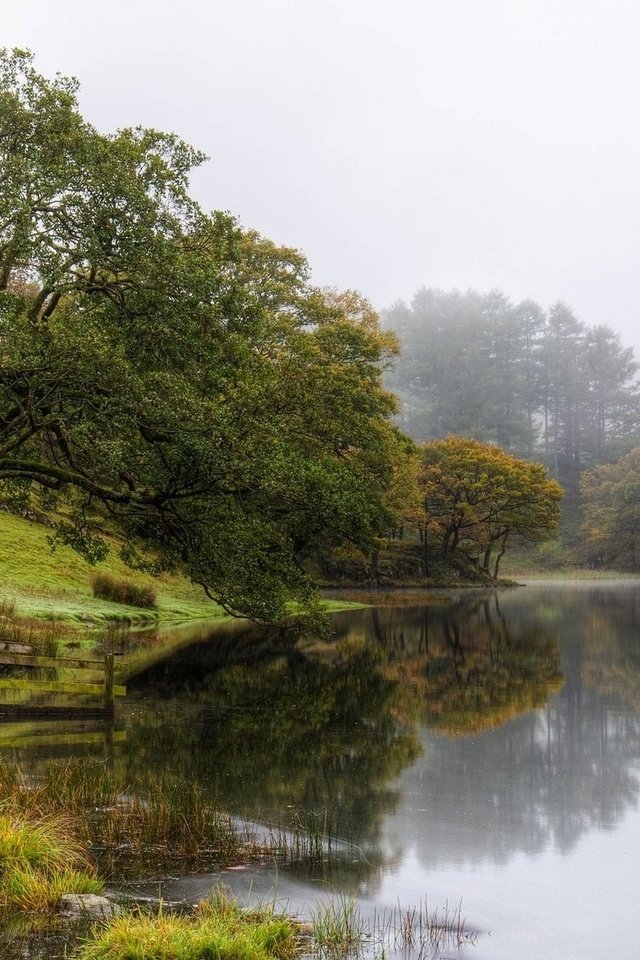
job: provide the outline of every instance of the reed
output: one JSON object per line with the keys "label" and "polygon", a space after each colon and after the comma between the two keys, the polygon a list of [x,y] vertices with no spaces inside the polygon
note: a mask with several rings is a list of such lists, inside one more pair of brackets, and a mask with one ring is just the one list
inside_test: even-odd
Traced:
{"label": "reed", "polygon": [[469,929],[462,914],[462,904],[452,907],[447,903],[439,910],[429,911],[426,901],[421,900],[418,906],[400,907],[375,912],[372,917],[364,917],[354,899],[340,898],[320,907],[313,917],[313,939],[316,952],[322,960],[345,960],[362,957],[380,958],[401,953],[405,957],[413,956],[425,960],[441,956],[441,950],[456,948],[477,943],[477,933]]}
{"label": "reed", "polygon": [[305,813],[301,811],[293,811],[291,827],[279,827],[271,830],[268,837],[268,843],[274,857],[284,863],[297,863],[320,864],[329,862],[335,852],[339,842],[333,834],[331,817],[329,812],[325,810],[319,813]]}
{"label": "reed", "polygon": [[355,848],[333,837],[330,818],[325,814],[295,817],[291,829],[265,827],[257,829],[222,812],[195,781],[157,778],[140,786],[102,765],[89,765],[81,761],[69,761],[49,766],[44,774],[31,777],[16,765],[5,764],[0,775],[0,799],[34,819],[63,814],[81,825],[82,838],[97,862],[101,875],[113,879],[152,874],[162,868],[202,869],[219,865],[271,860],[281,863],[313,865],[328,864],[345,851],[351,859]]}
{"label": "reed", "polygon": [[14,601],[1,601],[0,606],[0,640],[30,645],[37,655],[52,657],[58,656],[63,642],[76,632],[77,628],[69,624],[64,624],[58,621],[46,621],[22,617],[17,613]]}
{"label": "reed", "polygon": [[401,952],[405,955],[419,956],[423,960],[440,957],[443,950],[452,948],[459,949],[466,945],[473,945],[477,942],[478,934],[469,928],[462,913],[462,902],[452,908],[447,901],[441,909],[430,910],[426,900],[421,900],[417,906],[402,907],[399,905],[394,909],[377,912],[374,917],[372,938],[376,944],[378,953],[394,953]]}
{"label": "reed", "polygon": [[337,901],[332,901],[318,909],[312,915],[314,947],[319,956],[328,960],[333,960],[360,955],[365,945],[372,940],[372,931],[352,898],[340,897]]}
{"label": "reed", "polygon": [[27,777],[16,765],[6,764],[0,778],[0,799],[32,817],[44,817],[63,813],[82,825],[82,836],[98,863],[101,873],[110,878],[124,877],[134,872],[139,875],[170,865],[196,869],[221,863],[240,863],[276,854],[275,842],[268,840],[258,842],[248,828],[244,829],[214,806],[196,783],[186,780],[178,783],[159,778],[141,788],[131,784],[122,776],[103,767],[71,762],[50,766],[42,777]]}

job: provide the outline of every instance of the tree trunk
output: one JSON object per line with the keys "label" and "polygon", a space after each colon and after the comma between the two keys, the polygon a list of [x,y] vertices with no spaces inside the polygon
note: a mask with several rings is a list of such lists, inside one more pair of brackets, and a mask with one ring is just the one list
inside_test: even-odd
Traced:
{"label": "tree trunk", "polygon": [[496,580],[498,579],[499,564],[507,548],[508,532],[503,535],[501,542],[500,549],[495,561],[493,578]]}

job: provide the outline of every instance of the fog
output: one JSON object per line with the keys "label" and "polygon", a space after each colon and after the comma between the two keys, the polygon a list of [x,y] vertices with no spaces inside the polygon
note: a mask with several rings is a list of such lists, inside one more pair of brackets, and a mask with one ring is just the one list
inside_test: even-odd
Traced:
{"label": "fog", "polygon": [[234,4],[197,0],[113,0],[108,4],[88,4],[79,0],[23,0],[3,5],[1,43],[32,48],[43,73],[59,71],[80,77],[82,110],[102,131],[136,123],[174,130],[212,157],[193,178],[193,191],[205,207],[227,209],[278,242],[301,248],[310,259],[316,283],[359,289],[382,309],[398,298],[409,299],[419,286],[501,289],[515,301],[529,296],[544,305],[563,298],[586,324],[607,323],[640,349],[640,288],[636,280],[640,240],[636,220],[640,197],[638,128],[640,5],[630,0],[395,0],[237,0]]}

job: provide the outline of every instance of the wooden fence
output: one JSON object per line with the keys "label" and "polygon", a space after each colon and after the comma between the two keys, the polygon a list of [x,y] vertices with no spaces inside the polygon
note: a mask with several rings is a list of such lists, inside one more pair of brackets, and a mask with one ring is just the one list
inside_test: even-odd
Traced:
{"label": "wooden fence", "polygon": [[41,702],[33,703],[32,698],[39,698],[40,694],[76,695],[91,698],[101,698],[102,705],[91,708],[93,713],[98,709],[104,716],[113,716],[115,709],[115,697],[126,695],[126,687],[115,683],[114,655],[109,654],[102,660],[64,657],[56,658],[36,655],[27,644],[0,641],[0,665],[11,667],[49,669],[60,671],[92,671],[102,675],[100,680],[85,681],[74,678],[61,680],[56,679],[22,678],[0,675],[0,691],[6,690],[31,695],[28,701],[23,700],[15,704],[2,703],[0,710],[18,708],[24,711],[44,712],[56,710],[56,705],[47,703],[44,707]]}

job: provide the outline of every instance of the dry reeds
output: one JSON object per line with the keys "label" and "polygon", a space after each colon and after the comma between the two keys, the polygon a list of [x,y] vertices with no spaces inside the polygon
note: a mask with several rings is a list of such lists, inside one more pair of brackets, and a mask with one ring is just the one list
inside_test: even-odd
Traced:
{"label": "dry reeds", "polygon": [[20,617],[13,601],[1,601],[0,606],[0,640],[29,645],[37,655],[54,657],[58,655],[62,642],[68,634],[74,630],[73,626],[56,621],[44,621],[32,618]]}
{"label": "dry reeds", "polygon": [[221,863],[237,863],[266,856],[274,851],[275,843],[260,843],[207,800],[200,786],[188,780],[178,783],[160,778],[147,785],[144,791],[135,789],[122,777],[102,767],[70,762],[49,767],[44,777],[27,781],[17,767],[6,766],[0,781],[0,798],[34,818],[63,813],[82,824],[83,837],[96,859],[103,875],[113,878],[155,871],[169,865],[197,869]]}
{"label": "dry reeds", "polygon": [[344,960],[348,958],[379,957],[401,953],[405,957],[418,957],[422,960],[435,960],[443,949],[477,943],[477,933],[469,929],[462,914],[462,905],[451,908],[447,902],[441,910],[429,911],[426,901],[421,900],[418,906],[402,907],[374,912],[372,917],[365,917],[353,899],[342,897],[319,908],[313,916],[313,938],[316,951],[322,960]]}

